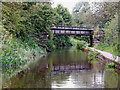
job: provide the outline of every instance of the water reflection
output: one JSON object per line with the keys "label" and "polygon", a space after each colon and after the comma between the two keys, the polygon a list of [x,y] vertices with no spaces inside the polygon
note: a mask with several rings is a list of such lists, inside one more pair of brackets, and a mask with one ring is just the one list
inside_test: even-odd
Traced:
{"label": "water reflection", "polygon": [[114,70],[104,70],[104,66],[97,62],[96,62],[92,64],[88,63],[88,59],[86,54],[84,52],[74,49],[63,49],[51,53],[47,55],[48,56],[42,58],[36,63],[32,64],[28,70],[25,70],[18,74],[17,76],[13,77],[7,82],[3,84],[4,87],[15,88],[105,88],[115,88],[120,86],[120,78],[117,73],[114,72]]}

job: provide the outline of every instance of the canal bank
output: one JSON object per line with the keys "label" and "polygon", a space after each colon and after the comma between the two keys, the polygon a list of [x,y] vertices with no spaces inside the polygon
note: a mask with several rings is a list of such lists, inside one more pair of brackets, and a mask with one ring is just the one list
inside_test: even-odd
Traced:
{"label": "canal bank", "polygon": [[37,63],[41,58],[46,56],[47,54],[46,50],[42,50],[44,51],[44,53],[40,53],[42,54],[35,52],[34,52],[31,54],[29,54],[30,60],[28,60],[25,64],[21,65],[18,67],[17,65],[13,66],[2,66],[1,79],[1,84],[0,84],[2,87],[0,89],[4,87],[4,84],[5,86],[7,81],[8,83],[10,79],[17,76],[18,75],[22,73],[24,73],[31,68],[34,67],[35,63]]}
{"label": "canal bank", "polygon": [[89,47],[92,51],[96,51],[100,53],[105,57],[113,61],[120,63],[120,57],[116,56],[113,55],[113,54],[103,51],[90,47]]}
{"label": "canal bank", "polygon": [[115,71],[119,73],[120,75],[120,57],[116,56],[113,55],[113,54],[103,51],[90,47],[86,48],[84,48],[81,50],[86,51],[89,53],[90,52],[97,52],[96,55],[97,60],[102,63],[106,65],[107,64],[114,63],[115,67]]}

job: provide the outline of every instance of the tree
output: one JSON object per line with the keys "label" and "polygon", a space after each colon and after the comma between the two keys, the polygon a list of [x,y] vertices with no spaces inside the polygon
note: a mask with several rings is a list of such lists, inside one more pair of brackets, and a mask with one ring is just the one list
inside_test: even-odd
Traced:
{"label": "tree", "polygon": [[72,24],[72,17],[67,8],[64,8],[60,3],[55,9],[55,11],[58,13],[56,14],[58,19],[57,24],[59,23],[62,24],[60,23],[67,24]]}
{"label": "tree", "polygon": [[25,4],[21,3],[14,2],[14,3],[7,2],[3,2],[2,5],[3,6],[2,11],[2,16],[3,14],[2,19],[2,21],[5,29],[11,33],[17,36],[19,35],[20,31],[22,28],[21,24],[20,23],[23,19],[21,17],[21,15],[20,15],[23,10],[24,7],[22,6]]}
{"label": "tree", "polygon": [[84,26],[93,26],[97,27],[99,25],[100,27],[104,27],[104,24],[108,21],[112,20],[118,9],[118,3],[116,2],[94,2],[90,3],[86,2],[80,2],[76,4],[73,10],[73,17],[76,23],[77,23]]}
{"label": "tree", "polygon": [[100,25],[98,26],[102,25],[104,28],[104,24],[109,21],[110,21],[115,17],[113,16],[117,13],[118,9],[118,3],[116,2],[94,2],[92,3],[91,3],[93,7],[91,7],[91,9],[94,13],[94,16],[96,25]]}
{"label": "tree", "polygon": [[[67,25],[72,24],[72,17],[67,8],[64,8],[60,3],[55,9],[56,12],[55,17],[56,23],[54,23],[58,25],[62,24],[66,24]],[[65,35],[59,36],[61,35],[55,35],[53,39],[54,43],[55,46],[58,47],[67,47],[71,45],[70,41],[69,36]]]}
{"label": "tree", "polygon": [[93,14],[90,8],[90,4],[87,2],[80,2],[76,4],[75,7],[74,7],[72,12],[74,21],[79,25],[77,26],[81,26],[90,27],[92,25],[93,27],[94,23],[94,19]]}
{"label": "tree", "polygon": [[53,8],[52,10],[51,6],[47,5],[43,5],[40,4],[33,6],[30,8],[29,14],[30,14],[29,18],[30,26],[33,27],[32,33],[31,31],[30,31],[32,35],[40,37],[41,33],[41,32],[45,32],[48,33],[52,38],[51,33],[51,29],[50,31],[49,26],[55,21],[53,19],[54,15]]}

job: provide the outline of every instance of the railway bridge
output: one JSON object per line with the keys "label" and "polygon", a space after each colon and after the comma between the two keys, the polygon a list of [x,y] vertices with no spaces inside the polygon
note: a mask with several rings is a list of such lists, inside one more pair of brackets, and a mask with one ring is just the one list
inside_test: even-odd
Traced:
{"label": "railway bridge", "polygon": [[52,26],[51,24],[50,28],[52,31],[54,35],[74,35],[85,36],[89,36],[90,38],[90,44],[92,47],[93,43],[93,33],[94,29],[86,27],[82,27],[70,26],[64,26],[60,25]]}

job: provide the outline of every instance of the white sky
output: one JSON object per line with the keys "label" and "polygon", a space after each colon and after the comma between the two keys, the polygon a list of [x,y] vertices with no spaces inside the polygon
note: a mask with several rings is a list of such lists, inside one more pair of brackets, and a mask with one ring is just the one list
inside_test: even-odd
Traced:
{"label": "white sky", "polygon": [[55,7],[59,4],[61,4],[65,7],[69,9],[70,13],[71,13],[73,8],[78,1],[81,1],[79,0],[53,0],[54,4],[53,3],[52,7]]}
{"label": "white sky", "polygon": [[77,2],[100,2],[105,1],[109,2],[107,1],[112,2],[116,2],[117,1],[118,2],[120,0],[51,0],[55,3],[52,5],[53,8],[57,6],[58,4],[62,4],[64,7],[68,8],[68,9],[70,12],[71,13],[73,8]]}
{"label": "white sky", "polygon": [[67,9],[71,12],[69,13],[72,13],[72,10],[76,3],[79,2],[95,2],[93,1],[97,2],[102,1],[104,0],[51,0],[54,2],[52,6],[53,8],[57,6],[58,4],[62,4],[64,7],[69,8]]}

